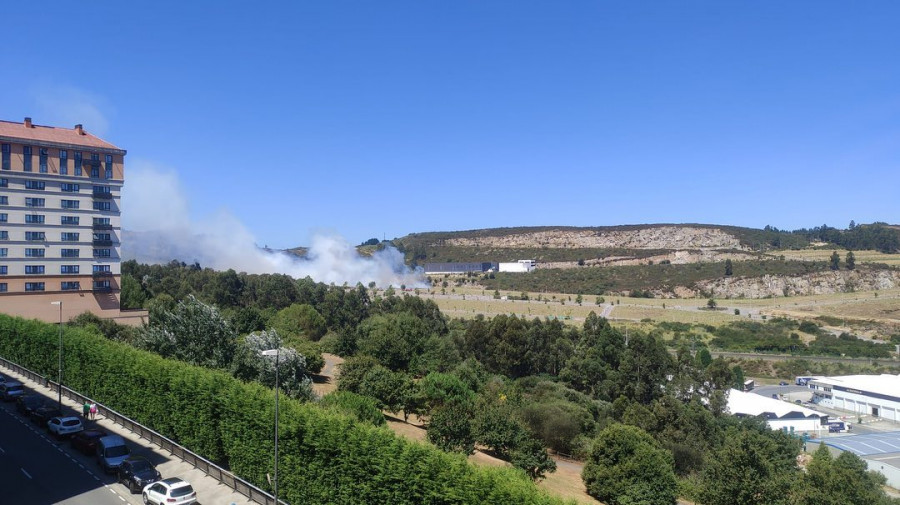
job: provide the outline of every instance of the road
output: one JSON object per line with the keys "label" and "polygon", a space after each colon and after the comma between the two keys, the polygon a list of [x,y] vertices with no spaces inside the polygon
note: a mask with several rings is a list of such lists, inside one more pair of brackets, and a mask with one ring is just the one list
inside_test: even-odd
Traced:
{"label": "road", "polygon": [[714,357],[726,357],[745,359],[759,359],[767,361],[800,360],[805,360],[813,362],[848,363],[860,363],[869,364],[874,362],[883,363],[897,363],[897,359],[883,358],[863,358],[841,357],[794,355],[755,353],[732,352],[722,351],[710,351]]}
{"label": "road", "polygon": [[87,505],[120,505],[124,502],[138,504],[139,500],[124,496],[110,486],[114,479],[98,474],[90,460],[72,451],[67,442],[59,442],[49,436],[37,426],[17,413],[13,403],[3,403],[0,409],[0,481],[2,485],[3,503]]}

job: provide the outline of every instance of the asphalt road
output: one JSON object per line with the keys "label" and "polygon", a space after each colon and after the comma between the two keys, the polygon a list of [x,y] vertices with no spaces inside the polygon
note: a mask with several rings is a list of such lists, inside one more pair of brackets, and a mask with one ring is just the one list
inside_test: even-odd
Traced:
{"label": "asphalt road", "polygon": [[3,403],[0,407],[0,502],[7,504],[47,505],[52,504],[81,505],[121,505],[125,503],[139,503],[129,497],[124,497],[109,485],[114,479],[97,473],[91,460],[73,451],[68,441],[60,442],[16,412],[14,403]]}

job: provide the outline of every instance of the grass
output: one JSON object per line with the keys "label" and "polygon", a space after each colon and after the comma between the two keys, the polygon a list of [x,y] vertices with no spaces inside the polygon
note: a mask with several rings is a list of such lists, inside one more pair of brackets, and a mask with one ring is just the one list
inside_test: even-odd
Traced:
{"label": "grass", "polygon": [[[842,268],[845,263],[847,251],[839,248],[833,249],[815,249],[793,250],[783,250],[773,251],[768,254],[775,256],[783,256],[789,260],[829,262],[833,251],[837,250],[840,256]],[[889,265],[889,266],[900,267],[900,254],[886,254],[878,251],[870,250],[863,251],[853,251],[857,264],[869,263]]]}

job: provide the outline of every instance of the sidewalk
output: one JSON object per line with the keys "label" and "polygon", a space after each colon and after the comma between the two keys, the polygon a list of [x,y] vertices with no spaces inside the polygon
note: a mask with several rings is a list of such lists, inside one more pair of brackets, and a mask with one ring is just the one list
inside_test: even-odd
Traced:
{"label": "sidewalk", "polygon": [[[198,504],[207,505],[250,505],[255,503],[192,466],[166,451],[98,414],[94,420],[83,420],[86,429],[97,427],[109,433],[122,436],[128,443],[134,455],[144,456],[151,460],[164,478],[179,477],[190,483],[197,492]],[[0,373],[12,377],[24,384],[29,391],[42,396],[55,404],[58,399],[58,394],[54,390],[0,366]],[[115,483],[108,486],[127,503],[138,505],[142,503],[140,494],[132,495],[125,486]],[[81,418],[82,406],[64,396],[62,401],[64,413],[71,412]],[[104,475],[98,466],[86,468],[102,480]],[[74,451],[65,443],[65,450]]]}

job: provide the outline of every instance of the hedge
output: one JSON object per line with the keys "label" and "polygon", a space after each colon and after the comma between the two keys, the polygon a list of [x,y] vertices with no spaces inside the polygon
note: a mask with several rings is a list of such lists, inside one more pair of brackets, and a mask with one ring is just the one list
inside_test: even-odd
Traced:
{"label": "hedge", "polygon": [[[280,401],[279,452],[279,496],[291,503],[328,504],[559,504],[564,502],[539,491],[523,473],[515,469],[479,467],[468,464],[462,456],[444,453],[430,446],[399,438],[385,428],[357,422],[347,416],[282,396]],[[268,488],[266,474],[272,469],[273,441],[274,391],[258,384],[242,382],[222,372],[202,368],[171,360],[106,339],[81,328],[64,328],[64,384],[145,425],[262,488]],[[0,315],[0,356],[53,379],[58,367],[58,329],[56,325]]]}

